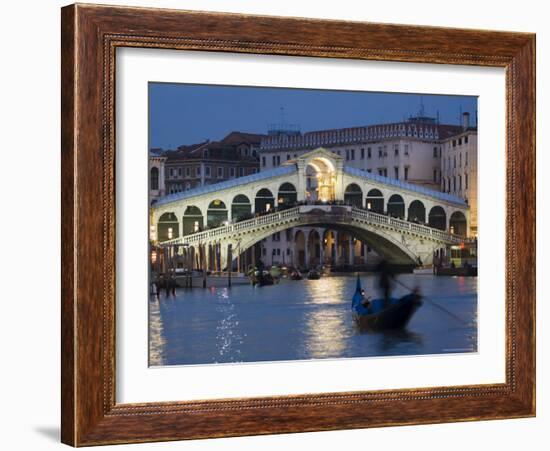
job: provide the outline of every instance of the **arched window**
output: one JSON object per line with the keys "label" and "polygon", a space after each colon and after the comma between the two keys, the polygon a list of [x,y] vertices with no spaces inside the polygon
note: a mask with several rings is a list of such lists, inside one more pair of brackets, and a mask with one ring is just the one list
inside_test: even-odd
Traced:
{"label": "arched window", "polygon": [[207,223],[208,227],[212,228],[221,226],[228,218],[228,214],[226,206],[224,202],[218,199],[216,199],[209,204],[207,212]]}
{"label": "arched window", "polygon": [[259,190],[255,198],[255,213],[261,213],[272,210],[274,206],[275,199],[271,191],[266,188],[262,188],[264,189]]}
{"label": "arched window", "polygon": [[444,210],[441,206],[434,206],[429,213],[429,223],[430,227],[436,228],[440,230],[446,230],[446,214]]}
{"label": "arched window", "polygon": [[421,223],[426,223],[426,212],[424,204],[420,200],[415,200],[411,202],[408,208],[407,220],[412,222]]}
{"label": "arched window", "polygon": [[185,211],[182,220],[183,231],[183,235],[187,235],[189,234],[198,232],[202,230],[204,226],[204,219],[201,211],[198,207],[194,206],[188,206]]}
{"label": "arched window", "polygon": [[355,183],[351,183],[346,187],[344,195],[344,201],[348,204],[357,207],[362,207],[363,192],[359,186]]}
{"label": "arched window", "polygon": [[245,219],[251,216],[251,203],[249,199],[246,195],[240,194],[235,196],[232,202],[231,209],[231,215],[233,222],[239,221],[240,220]]}
{"label": "arched window", "polygon": [[150,189],[153,190],[158,190],[159,188],[159,169],[156,167],[152,167],[150,171]]}
{"label": "arched window", "polygon": [[162,215],[159,219],[157,226],[157,237],[159,242],[170,240],[179,237],[179,224],[177,218],[175,214],[171,212],[167,212]]}
{"label": "arched window", "polygon": [[281,185],[278,192],[278,204],[281,208],[283,206],[285,207],[294,205],[297,201],[297,192],[295,186],[291,183],[286,182]]}
{"label": "arched window", "polygon": [[388,214],[395,217],[404,218],[405,214],[405,206],[403,198],[399,194],[394,194],[389,198],[387,206],[387,210]]}
{"label": "arched window", "polygon": [[384,213],[384,198],[381,191],[377,189],[371,189],[367,194],[366,201],[366,205],[367,209],[372,211],[376,213]]}
{"label": "arched window", "polygon": [[462,236],[466,236],[467,232],[467,223],[465,215],[459,211],[455,211],[450,217],[449,222],[450,232]]}

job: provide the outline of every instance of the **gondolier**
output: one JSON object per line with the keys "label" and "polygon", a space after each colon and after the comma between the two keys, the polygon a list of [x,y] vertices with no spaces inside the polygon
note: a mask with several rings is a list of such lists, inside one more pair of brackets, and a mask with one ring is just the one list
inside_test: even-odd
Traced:
{"label": "gondolier", "polygon": [[395,277],[390,264],[384,259],[378,264],[377,269],[379,272],[379,286],[383,293],[384,305],[386,308],[389,304],[391,293],[391,280]]}

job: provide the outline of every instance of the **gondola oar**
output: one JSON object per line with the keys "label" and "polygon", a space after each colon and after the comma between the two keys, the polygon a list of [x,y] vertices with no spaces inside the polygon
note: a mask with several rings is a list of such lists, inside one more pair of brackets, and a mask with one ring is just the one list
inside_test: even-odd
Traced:
{"label": "gondola oar", "polygon": [[[461,318],[447,309],[443,307],[433,300],[428,297],[424,296],[422,296],[422,298],[429,302],[434,306],[455,319],[465,325],[469,325],[469,323],[465,321]],[[395,281],[400,285],[409,291],[414,291],[409,287],[404,284],[398,280],[394,278]]]}

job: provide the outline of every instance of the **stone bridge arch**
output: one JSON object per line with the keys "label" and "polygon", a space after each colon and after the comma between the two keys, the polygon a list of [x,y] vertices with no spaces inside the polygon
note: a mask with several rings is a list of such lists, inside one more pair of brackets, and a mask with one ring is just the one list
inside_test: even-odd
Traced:
{"label": "stone bridge arch", "polygon": [[[326,219],[320,219],[321,216],[309,215],[301,218],[298,222],[283,223],[275,226],[263,227],[259,227],[254,234],[245,235],[240,238],[233,238],[229,240],[224,240],[224,246],[231,244],[233,249],[239,248],[239,253],[242,253],[259,242],[277,232],[282,232],[288,228],[310,226],[328,228],[335,231],[344,231],[350,233],[376,251],[379,255],[383,256],[390,262],[397,265],[416,265],[418,262],[418,254],[409,248],[410,243],[374,226],[352,222],[343,217],[331,219],[327,219],[327,215],[323,215]],[[237,255],[233,253],[233,260],[236,260]],[[306,246],[308,236],[305,236]],[[224,266],[227,260],[224,260]]]}

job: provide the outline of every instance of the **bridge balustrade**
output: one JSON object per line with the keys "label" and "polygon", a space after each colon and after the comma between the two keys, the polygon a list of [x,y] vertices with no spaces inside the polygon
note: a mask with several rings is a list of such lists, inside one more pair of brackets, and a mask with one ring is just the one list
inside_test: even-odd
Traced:
{"label": "bridge balustrade", "polygon": [[[232,224],[172,239],[161,243],[165,245],[186,243],[193,244],[208,241],[214,238],[222,237],[233,233],[280,222],[281,220],[294,219],[299,219],[300,207],[294,207],[282,211],[273,213]],[[436,239],[446,242],[459,243],[465,238],[460,236],[419,224],[413,223],[399,218],[395,218],[368,210],[359,209],[355,207],[351,209],[351,219],[362,220],[367,221],[374,224],[387,225],[400,230],[411,231],[421,235],[430,236]]]}

